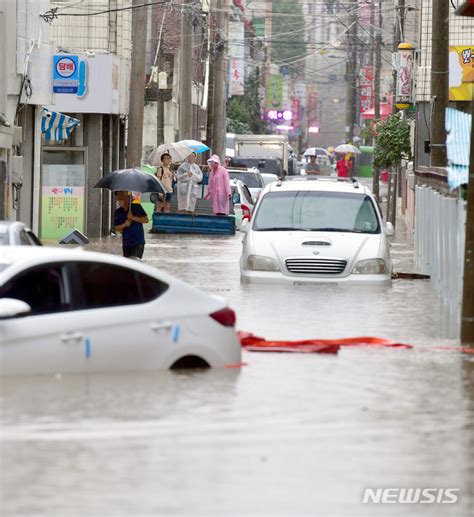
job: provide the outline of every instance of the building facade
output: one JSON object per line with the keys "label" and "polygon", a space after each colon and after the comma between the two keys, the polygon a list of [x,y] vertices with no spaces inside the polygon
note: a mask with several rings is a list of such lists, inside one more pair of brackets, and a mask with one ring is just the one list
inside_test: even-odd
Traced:
{"label": "building facade", "polygon": [[[75,228],[93,237],[109,234],[113,204],[110,194],[93,188],[96,182],[107,172],[125,165],[125,159],[131,43],[131,12],[120,9],[130,7],[131,0],[86,0],[79,2],[72,0],[0,0],[0,171],[0,217],[26,222],[46,241],[57,241]],[[79,124],[69,136],[43,132],[56,113],[79,120]],[[64,89],[64,81],[70,85]]]}

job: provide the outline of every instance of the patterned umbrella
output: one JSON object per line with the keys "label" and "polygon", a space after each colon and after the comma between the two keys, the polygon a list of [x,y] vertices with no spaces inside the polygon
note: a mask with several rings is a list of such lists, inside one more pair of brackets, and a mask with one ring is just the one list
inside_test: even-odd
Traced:
{"label": "patterned umbrella", "polygon": [[211,150],[208,146],[203,143],[196,140],[183,140],[176,143],[180,144],[184,144],[190,147],[196,154],[200,154],[204,152]]}

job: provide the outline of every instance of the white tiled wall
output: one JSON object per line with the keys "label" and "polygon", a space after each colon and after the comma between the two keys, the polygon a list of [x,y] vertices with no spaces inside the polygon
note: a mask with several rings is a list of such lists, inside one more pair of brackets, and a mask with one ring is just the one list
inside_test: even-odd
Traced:
{"label": "white tiled wall", "polygon": [[[429,101],[430,97],[431,60],[432,56],[431,49],[432,29],[431,31],[432,19],[432,0],[422,0],[422,8],[420,29],[420,51],[419,66],[417,72],[417,82],[416,89],[418,102]],[[467,44],[474,45],[474,18],[455,16],[454,9],[450,9],[450,17],[449,21],[450,27],[450,45],[463,45]]]}
{"label": "white tiled wall", "polygon": [[[88,50],[103,53],[115,53],[120,57],[129,58],[131,53],[131,10],[93,14],[98,12],[127,7],[131,6],[131,0],[51,0],[51,6],[59,8],[60,16],[52,22],[53,38],[56,45],[71,51]],[[82,14],[86,16],[70,16],[66,14]]]}

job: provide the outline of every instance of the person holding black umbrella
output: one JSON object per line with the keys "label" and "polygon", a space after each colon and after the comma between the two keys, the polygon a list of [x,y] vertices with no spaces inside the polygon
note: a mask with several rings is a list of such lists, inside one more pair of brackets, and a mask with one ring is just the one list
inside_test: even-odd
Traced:
{"label": "person holding black umbrella", "polygon": [[131,197],[127,191],[119,191],[115,193],[116,198],[120,205],[116,210],[114,216],[114,223],[116,231],[122,232],[122,248],[124,257],[141,259],[143,257],[145,242],[143,224],[147,224],[149,220],[145,211],[140,203],[132,202]]}

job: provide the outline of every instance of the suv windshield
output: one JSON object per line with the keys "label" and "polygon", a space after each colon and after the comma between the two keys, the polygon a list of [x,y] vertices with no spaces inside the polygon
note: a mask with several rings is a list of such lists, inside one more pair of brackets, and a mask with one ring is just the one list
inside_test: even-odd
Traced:
{"label": "suv windshield", "polygon": [[379,220],[373,203],[369,196],[359,194],[332,192],[295,191],[291,192],[270,192],[264,196],[254,220],[253,229],[257,231],[288,231],[292,230],[367,233],[373,234],[380,233]]}
{"label": "suv windshield", "polygon": [[248,172],[237,172],[229,171],[229,175],[230,179],[237,179],[242,181],[246,185],[250,188],[261,188],[264,186],[259,175],[254,173]]}

